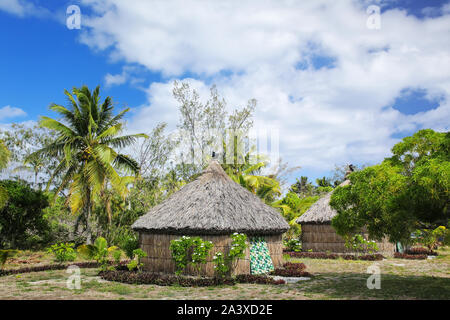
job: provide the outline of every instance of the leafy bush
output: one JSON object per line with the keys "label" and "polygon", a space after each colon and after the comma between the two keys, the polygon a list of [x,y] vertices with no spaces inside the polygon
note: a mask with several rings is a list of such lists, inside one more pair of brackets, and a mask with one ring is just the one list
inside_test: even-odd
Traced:
{"label": "leafy bush", "polygon": [[61,243],[59,244],[55,244],[50,247],[47,251],[47,252],[52,253],[55,257],[55,261],[59,262],[60,263],[67,261],[74,261],[76,258],[76,251],[73,249],[74,245],[73,243]]}
{"label": "leafy bush", "polygon": [[110,254],[119,248],[115,246],[108,247],[106,239],[102,237],[98,237],[95,241],[93,245],[83,245],[77,248],[79,253],[88,259],[92,259],[97,261],[100,265],[102,269],[106,269],[108,262],[108,258]]}
{"label": "leafy bush", "polygon": [[345,246],[350,249],[360,254],[364,252],[369,252],[367,253],[372,254],[378,251],[378,247],[375,241],[366,240],[361,234],[354,234],[356,235],[346,237]]}
{"label": "leafy bush", "polygon": [[140,262],[141,258],[145,257],[148,255],[141,249],[136,249],[134,250],[133,251],[133,260],[128,263],[127,266],[129,270],[130,271],[134,270],[138,270],[140,271],[143,265],[144,264]]}
{"label": "leafy bush", "polygon": [[225,255],[221,252],[216,252],[216,253],[213,257],[214,268],[216,273],[219,278],[225,278],[229,271],[229,267],[227,265],[225,261]]}
{"label": "leafy bush", "polygon": [[78,217],[72,213],[66,202],[66,198],[62,196],[56,195],[52,192],[47,193],[51,205],[43,210],[43,216],[49,227],[48,244],[60,243],[69,241],[74,243],[76,247],[86,242],[84,236],[73,229]]}
{"label": "leafy bush", "polygon": [[195,237],[183,236],[178,239],[172,240],[170,245],[171,255],[175,263],[175,272],[178,276],[184,271],[188,264],[191,264],[195,266],[206,263],[206,259],[213,244],[209,241],[204,241],[199,237]]}
{"label": "leafy bush", "polygon": [[440,240],[444,240],[444,243],[448,231],[445,226],[439,226],[438,228],[432,229],[416,230],[415,234],[417,238],[417,242],[427,247],[431,251],[432,249],[436,249],[440,241]]}
{"label": "leafy bush", "polygon": [[287,251],[300,252],[302,248],[300,240],[296,239],[286,239],[288,240],[284,240],[284,245]]}
{"label": "leafy bush", "polygon": [[122,251],[119,249],[118,249],[114,251],[113,250],[112,254],[115,264],[118,265],[120,264],[122,256]]}
{"label": "leafy bush", "polygon": [[237,260],[245,257],[245,250],[247,247],[247,235],[240,233],[233,233],[231,236],[231,246],[229,251],[226,255],[220,252],[216,252],[213,258],[214,268],[218,277],[222,278],[230,276],[230,272],[237,262]]}
{"label": "leafy bush", "polygon": [[[49,227],[44,215],[43,209],[47,207],[49,203],[46,195],[41,191],[33,190],[29,185],[22,181],[2,180],[0,186],[7,192],[8,200],[0,210],[0,247],[7,248],[28,248],[46,245],[49,232]],[[28,241],[29,237],[34,237],[33,241]]]}
{"label": "leafy bush", "polygon": [[126,235],[121,238],[119,242],[119,246],[125,253],[129,259],[133,259],[134,254],[133,253],[134,250],[139,248],[139,242],[138,237],[134,234],[130,235]]}

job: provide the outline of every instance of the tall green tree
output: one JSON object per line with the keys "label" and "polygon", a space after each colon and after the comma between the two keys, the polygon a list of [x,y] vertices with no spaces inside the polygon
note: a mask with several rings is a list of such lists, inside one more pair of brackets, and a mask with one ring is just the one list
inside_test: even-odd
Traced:
{"label": "tall green tree", "polygon": [[[9,167],[5,174],[11,178],[18,178],[28,181],[35,188],[41,188],[46,182],[45,180],[51,175],[54,170],[61,161],[61,158],[37,157],[29,157],[33,152],[42,148],[54,141],[56,137],[55,133],[45,128],[39,127],[37,124],[31,127],[23,124],[17,124],[13,123],[8,129],[0,130],[0,135],[11,154]],[[53,185],[58,185],[60,176],[54,178]],[[28,177],[25,171],[33,172],[33,178]]]}
{"label": "tall green tree", "polygon": [[[0,171],[7,167],[10,157],[10,152],[2,140],[0,140]],[[8,194],[6,189],[0,186],[0,209],[5,205],[8,198]]]}
{"label": "tall green tree", "polygon": [[68,199],[72,212],[83,215],[87,236],[87,242],[92,243],[92,234],[89,221],[95,198],[99,196],[102,190],[108,184],[122,194],[126,188],[120,173],[131,173],[136,174],[139,170],[138,163],[128,155],[122,154],[118,150],[131,145],[140,137],[148,137],[144,134],[121,135],[124,126],[123,117],[129,109],[123,110],[114,116],[112,99],[108,96],[102,103],[99,98],[100,88],[99,85],[91,92],[86,85],[79,88],[73,88],[72,92],[64,91],[69,103],[67,107],[53,103],[49,108],[57,113],[63,118],[58,120],[43,116],[40,120],[40,126],[47,128],[56,132],[57,136],[53,142],[41,149],[33,153],[30,157],[53,157],[64,156],[62,160],[53,173],[48,182],[47,188],[57,174],[62,174],[62,180],[56,191],[58,194],[61,190],[68,189]]}
{"label": "tall green tree", "polygon": [[10,152],[6,146],[3,140],[0,140],[0,170],[3,170],[7,165],[9,161],[10,157]]}
{"label": "tall green tree", "polygon": [[450,198],[449,194],[450,186],[450,138],[449,133],[440,133],[429,129],[425,129],[405,138],[392,148],[392,157],[386,159],[380,164],[357,171],[349,175],[350,185],[339,187],[333,192],[330,205],[337,210],[338,214],[331,222],[339,234],[344,236],[353,234],[365,226],[371,238],[380,239],[386,236],[393,242],[399,241],[407,245],[411,240],[411,233],[416,230],[433,228],[439,225],[446,225],[450,215]]}
{"label": "tall green tree", "polygon": [[23,181],[1,180],[0,187],[7,192],[8,198],[5,204],[0,210],[0,248],[28,248],[44,243],[49,231],[47,222],[44,218],[44,210],[48,205],[48,197],[41,191],[33,190],[28,184]]}

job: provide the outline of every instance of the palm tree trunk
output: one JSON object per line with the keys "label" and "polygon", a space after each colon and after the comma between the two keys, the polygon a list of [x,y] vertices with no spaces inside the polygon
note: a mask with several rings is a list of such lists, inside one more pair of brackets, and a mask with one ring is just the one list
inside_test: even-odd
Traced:
{"label": "palm tree trunk", "polygon": [[87,236],[86,241],[87,244],[92,244],[92,231],[90,225],[90,221],[89,221],[91,214],[92,209],[91,196],[91,191],[89,187],[87,190],[87,194],[86,213],[86,232]]}

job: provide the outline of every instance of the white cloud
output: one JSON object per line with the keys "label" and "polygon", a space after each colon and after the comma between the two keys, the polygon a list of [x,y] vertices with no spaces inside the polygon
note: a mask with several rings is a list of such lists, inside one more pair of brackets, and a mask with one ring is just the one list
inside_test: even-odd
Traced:
{"label": "white cloud", "polygon": [[[273,126],[279,128],[281,155],[291,163],[324,170],[332,168],[334,163],[355,162],[376,162],[388,154],[391,146],[398,140],[392,137],[397,133],[428,127],[440,130],[449,130],[450,102],[450,14],[445,6],[441,11],[446,15],[421,20],[401,10],[388,10],[381,15],[381,30],[366,29],[366,7],[354,1],[261,1],[257,0],[237,1],[177,1],[83,0],[84,4],[93,8],[97,15],[82,18],[85,26],[81,41],[94,49],[112,49],[112,59],[141,65],[152,71],[160,71],[167,79],[160,83],[152,83],[148,89],[148,103],[138,109],[130,127],[135,131],[148,131],[155,122],[167,121],[173,129],[178,120],[177,105],[171,95],[172,79],[183,78],[189,73],[193,85],[206,92],[210,83],[216,83],[220,92],[225,96],[230,107],[244,105],[249,98],[256,98],[258,102],[256,125],[263,127]],[[403,90],[408,88],[420,89],[443,98],[438,108],[415,115],[405,115],[390,107]],[[312,60],[320,63],[320,56],[335,58],[334,68],[314,68]],[[111,76],[112,83],[126,81],[120,75]]]}
{"label": "white cloud", "polygon": [[49,14],[48,10],[42,7],[34,5],[31,1],[19,0],[0,0],[0,9],[9,13],[20,17],[31,16],[36,16],[40,17],[45,16]]}
{"label": "white cloud", "polygon": [[8,105],[1,108],[0,109],[0,120],[8,119],[13,118],[26,116],[26,112],[20,108],[12,107]]}
{"label": "white cloud", "polygon": [[144,79],[137,77],[133,74],[138,73],[141,71],[139,67],[133,66],[124,66],[122,70],[122,73],[113,75],[114,74],[107,73],[104,78],[105,84],[108,87],[120,85],[127,83],[125,82],[129,82],[133,85],[136,85],[141,83],[145,80]]}
{"label": "white cloud", "polygon": [[109,73],[108,72],[105,76],[105,82],[106,86],[110,87],[111,86],[124,84],[126,82],[127,78],[125,74],[119,74],[113,75]]}

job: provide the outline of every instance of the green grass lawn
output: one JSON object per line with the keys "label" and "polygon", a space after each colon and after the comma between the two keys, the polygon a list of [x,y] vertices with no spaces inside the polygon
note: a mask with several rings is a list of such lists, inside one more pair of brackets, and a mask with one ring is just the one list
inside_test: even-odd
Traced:
{"label": "green grass lawn", "polygon": [[[97,276],[98,269],[81,269],[81,290],[69,290],[65,284],[70,275],[63,270],[30,273],[0,277],[0,299],[207,299],[310,299],[450,299],[450,249],[439,250],[440,256],[431,260],[407,260],[390,258],[379,262],[336,260],[306,259],[288,259],[293,262],[302,262],[306,264],[307,270],[315,275],[313,279],[295,284],[281,285],[266,285],[238,284],[234,286],[222,286],[195,288],[186,288],[177,286],[131,285],[104,281]],[[21,252],[5,268],[12,268],[51,263],[51,257],[45,252]],[[381,272],[381,289],[368,289],[366,285],[368,276],[367,268],[373,264],[377,264]]]}

